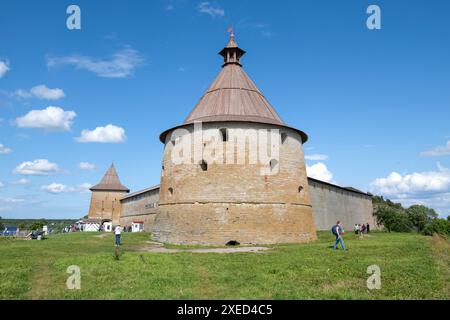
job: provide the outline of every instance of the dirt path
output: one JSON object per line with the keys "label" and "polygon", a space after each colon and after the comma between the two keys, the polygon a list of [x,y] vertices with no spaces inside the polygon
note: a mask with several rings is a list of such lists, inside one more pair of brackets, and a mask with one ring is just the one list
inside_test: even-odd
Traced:
{"label": "dirt path", "polygon": [[51,288],[51,283],[50,266],[47,264],[43,263],[35,266],[34,271],[30,289],[27,294],[28,298],[32,300],[39,300],[46,299],[48,292],[49,288]]}
{"label": "dirt path", "polygon": [[237,253],[246,252],[246,253],[253,252],[258,253],[272,249],[268,247],[244,247],[222,248],[210,248],[200,249],[202,248],[196,249],[175,249],[167,248],[160,246],[156,246],[154,247],[145,247],[140,249],[139,251],[151,252],[158,253],[180,253],[184,252],[197,253]]}
{"label": "dirt path", "polygon": [[445,288],[445,292],[447,292],[450,298],[450,242],[442,237],[438,235],[433,235],[431,242],[431,247],[433,254],[433,258],[443,277],[443,281]]}

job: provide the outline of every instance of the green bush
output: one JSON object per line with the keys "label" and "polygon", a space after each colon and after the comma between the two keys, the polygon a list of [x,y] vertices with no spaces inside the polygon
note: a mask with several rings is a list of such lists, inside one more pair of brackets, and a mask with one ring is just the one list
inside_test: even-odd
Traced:
{"label": "green bush", "polygon": [[434,209],[426,207],[422,205],[413,205],[406,210],[410,221],[418,232],[423,232],[424,228],[428,224],[434,219],[438,218],[438,214],[436,213]]}
{"label": "green bush", "polygon": [[450,236],[450,222],[449,220],[441,219],[433,219],[431,222],[426,225],[423,231],[424,234],[427,235],[431,236],[434,234],[439,234],[445,236]]}
{"label": "green bush", "polygon": [[378,207],[374,214],[376,218],[379,225],[383,225],[385,229],[389,232],[393,231],[398,232],[411,232],[413,228],[413,225],[408,216],[406,212],[403,208],[401,209],[393,207],[385,206],[381,206],[383,207]]}
{"label": "green bush", "polygon": [[46,220],[42,219],[43,220],[36,221],[32,223],[29,225],[29,229],[34,231],[35,230],[41,230],[45,224],[46,226],[47,224]]}

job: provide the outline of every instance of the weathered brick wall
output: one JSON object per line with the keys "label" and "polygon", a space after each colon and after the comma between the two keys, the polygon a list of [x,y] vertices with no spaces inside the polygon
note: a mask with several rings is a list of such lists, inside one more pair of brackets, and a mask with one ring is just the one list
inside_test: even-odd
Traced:
{"label": "weathered brick wall", "polygon": [[179,244],[196,244],[205,245],[210,244],[223,245],[233,240],[243,244],[268,244],[275,243],[308,242],[316,239],[315,231],[310,230],[314,228],[311,213],[311,207],[299,205],[279,204],[221,203],[202,203],[190,204],[177,204],[159,206],[160,212],[157,216],[153,229],[153,239],[163,242]]}
{"label": "weathered brick wall", "polygon": [[[295,130],[270,125],[226,122],[228,123],[203,123],[203,130],[215,130],[226,127],[230,138],[239,130],[258,129],[281,129],[281,133],[288,135],[283,144],[280,143],[279,170],[277,174],[261,174],[261,169],[269,167],[269,157],[265,163],[249,164],[229,164],[209,162],[207,171],[203,171],[198,164],[173,164],[171,156],[174,145],[170,141],[170,134],[166,140],[163,159],[163,170],[161,180],[159,209],[152,229],[154,239],[165,242],[184,244],[224,244],[233,239],[241,243],[307,242],[316,239],[316,235],[312,215],[301,137]],[[248,144],[245,149],[235,149],[232,157],[248,156],[250,148]],[[193,126],[187,127],[192,132]]]}
{"label": "weathered brick wall", "polygon": [[144,231],[150,232],[156,215],[157,209],[157,205],[159,201],[159,189],[150,191],[131,197],[121,200],[122,208],[122,212],[120,220],[120,224],[123,226],[131,226],[133,221],[144,221]]}
{"label": "weathered brick wall", "polygon": [[[320,182],[309,180],[309,191],[312,204],[313,219],[317,230],[329,230],[338,220],[342,221],[346,230],[352,230],[355,223],[369,223],[372,229],[378,229],[373,214],[372,200],[369,196],[359,195],[354,192],[346,191],[336,187]],[[123,205],[122,210],[122,216],[120,220],[122,225],[131,225],[131,221],[144,221],[144,230],[150,232],[156,215],[157,209],[146,209],[145,204],[159,201],[159,189],[155,189],[154,193],[151,197],[147,196],[143,199],[134,199]],[[217,212],[220,212],[220,207]]]}
{"label": "weathered brick wall", "polygon": [[364,224],[369,223],[372,229],[376,228],[375,220],[373,216],[373,209],[371,197],[337,188],[323,183],[318,183],[310,180],[309,185],[313,211],[313,217],[317,230],[331,230],[331,228],[339,219],[343,224],[344,228],[348,231],[353,230],[354,224]]}
{"label": "weathered brick wall", "polygon": [[144,223],[144,231],[147,232],[151,232],[151,231],[154,221],[156,214],[156,212],[152,212],[150,213],[145,213],[145,214],[129,216],[120,218],[120,225],[124,227],[125,226],[131,226],[134,221],[143,221]]}
{"label": "weathered brick wall", "polygon": [[127,193],[122,192],[96,191],[91,192],[91,198],[89,212],[88,217],[94,219],[108,219],[112,220],[113,224],[118,224],[121,214],[121,207],[120,200]]}

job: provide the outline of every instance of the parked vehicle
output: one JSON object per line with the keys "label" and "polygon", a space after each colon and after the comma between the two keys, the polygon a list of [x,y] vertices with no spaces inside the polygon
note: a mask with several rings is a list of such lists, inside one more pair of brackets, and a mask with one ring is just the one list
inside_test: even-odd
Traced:
{"label": "parked vehicle", "polygon": [[40,236],[40,239],[44,239],[45,233],[44,231],[33,231],[29,234],[28,238],[29,236],[29,238],[34,240],[39,238]]}

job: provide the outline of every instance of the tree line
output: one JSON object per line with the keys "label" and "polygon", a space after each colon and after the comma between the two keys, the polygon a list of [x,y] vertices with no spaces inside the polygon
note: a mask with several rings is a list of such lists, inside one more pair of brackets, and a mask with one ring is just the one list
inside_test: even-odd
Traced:
{"label": "tree line", "polygon": [[450,216],[445,219],[439,218],[438,214],[434,209],[421,205],[416,204],[406,208],[399,203],[395,203],[388,199],[385,199],[381,196],[374,196],[373,199],[374,215],[379,225],[383,225],[388,232],[416,232],[428,235],[439,234],[447,237],[450,236]]}

